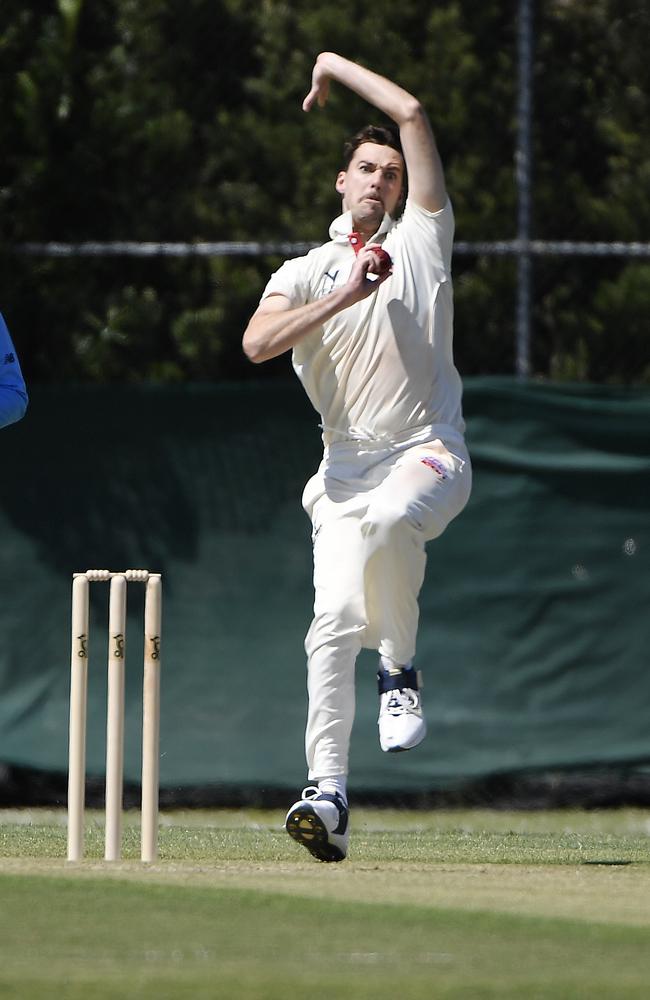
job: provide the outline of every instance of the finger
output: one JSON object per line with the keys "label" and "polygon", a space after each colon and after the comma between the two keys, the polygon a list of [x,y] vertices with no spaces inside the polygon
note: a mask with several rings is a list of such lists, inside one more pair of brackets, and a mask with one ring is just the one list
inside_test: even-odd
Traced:
{"label": "finger", "polygon": [[376,285],[384,284],[382,283],[387,280],[393,273],[392,267],[391,269],[386,270],[377,276]]}
{"label": "finger", "polygon": [[355,268],[357,273],[364,278],[367,274],[371,261],[370,255],[364,255],[363,250],[362,249],[357,256],[355,263]]}
{"label": "finger", "polygon": [[359,252],[357,256],[357,261],[363,265],[365,271],[376,262],[372,251],[369,246],[364,246]]}
{"label": "finger", "polygon": [[360,270],[360,274],[367,285],[377,288],[393,273],[392,269],[376,270],[376,261],[370,251],[366,256],[362,256],[361,250],[357,258],[357,265]]}
{"label": "finger", "polygon": [[304,100],[302,106],[302,111],[308,112],[313,106],[314,102],[318,95],[318,88],[313,86],[312,88]]}
{"label": "finger", "polygon": [[329,80],[325,79],[322,83],[319,90],[318,98],[318,102],[320,107],[324,107],[328,99],[329,95]]}

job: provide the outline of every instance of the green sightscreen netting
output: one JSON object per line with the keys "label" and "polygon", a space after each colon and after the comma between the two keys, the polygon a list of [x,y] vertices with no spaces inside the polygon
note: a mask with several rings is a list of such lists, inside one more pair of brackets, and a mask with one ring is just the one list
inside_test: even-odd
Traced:
{"label": "green sightscreen netting", "polygon": [[[161,749],[161,784],[169,789],[210,784],[235,788],[295,788],[304,782],[303,733],[306,705],[303,639],[312,611],[310,528],[299,503],[302,486],[320,459],[318,422],[296,381],[168,387],[32,387],[30,408],[24,421],[1,432],[0,762],[61,773],[67,769],[71,573],[79,569],[145,567],[164,574]],[[417,664],[425,671],[425,705],[430,733],[424,745],[409,754],[383,755],[377,745],[374,655],[364,651],[357,668],[358,707],[352,749],[351,787],[358,790],[429,790],[498,772],[650,760],[650,392],[594,387],[565,387],[478,377],[465,382],[465,409],[474,470],[474,493],[466,511],[431,548],[423,593]],[[100,776],[104,770],[108,585],[92,587],[88,773]],[[142,585],[131,586],[127,640],[126,779],[139,780],[142,653]]]}

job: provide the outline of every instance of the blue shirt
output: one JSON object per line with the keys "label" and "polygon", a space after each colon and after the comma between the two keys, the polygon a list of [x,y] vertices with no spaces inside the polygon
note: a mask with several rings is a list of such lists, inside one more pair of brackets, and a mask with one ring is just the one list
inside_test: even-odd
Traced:
{"label": "blue shirt", "polygon": [[0,312],[0,428],[17,421],[23,416],[27,408],[28,398],[18,359],[7,327],[3,317]]}

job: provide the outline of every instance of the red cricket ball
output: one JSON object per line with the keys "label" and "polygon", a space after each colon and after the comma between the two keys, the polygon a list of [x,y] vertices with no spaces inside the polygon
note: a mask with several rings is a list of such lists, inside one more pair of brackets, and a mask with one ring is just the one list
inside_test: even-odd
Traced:
{"label": "red cricket ball", "polygon": [[392,260],[389,254],[381,247],[374,247],[372,253],[378,258],[378,269],[377,273],[382,276],[392,268]]}

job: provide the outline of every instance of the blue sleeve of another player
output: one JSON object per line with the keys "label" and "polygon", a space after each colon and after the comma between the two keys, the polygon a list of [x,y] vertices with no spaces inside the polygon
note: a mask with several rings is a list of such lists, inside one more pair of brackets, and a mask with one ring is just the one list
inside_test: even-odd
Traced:
{"label": "blue sleeve of another player", "polygon": [[14,346],[2,314],[0,312],[0,428],[17,421],[22,418],[27,408],[28,398],[24,381]]}

